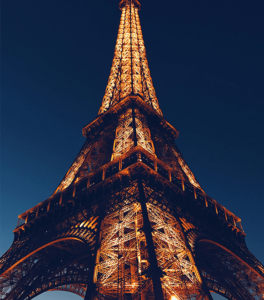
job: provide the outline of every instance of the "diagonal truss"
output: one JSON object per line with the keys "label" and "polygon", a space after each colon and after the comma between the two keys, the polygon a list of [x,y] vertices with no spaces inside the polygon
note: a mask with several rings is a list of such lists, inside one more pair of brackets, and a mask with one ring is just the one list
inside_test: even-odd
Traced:
{"label": "diagonal truss", "polygon": [[135,143],[143,148],[153,155],[155,151],[153,142],[151,138],[151,134],[147,124],[145,116],[136,108],[129,108],[119,117],[113,148],[112,161],[118,157],[128,151],[134,146],[136,146]]}
{"label": "diagonal truss", "polygon": [[141,27],[138,12],[140,5],[137,0],[127,0],[125,1],[121,1],[120,8],[122,12],[115,49],[113,61],[107,86],[99,112],[99,115],[103,113],[126,97],[132,94],[141,96],[144,101],[162,115],[153,85],[149,70]]}
{"label": "diagonal truss", "polygon": [[150,203],[147,204],[150,222],[152,223],[153,232],[152,233],[159,267],[160,267],[164,274],[162,281],[164,289],[170,297],[177,295],[181,299],[199,299],[195,296],[200,296],[201,288],[201,278],[195,264],[192,254],[188,248],[182,231],[179,223],[172,215]]}
{"label": "diagonal truss", "polygon": [[[110,299],[116,297],[119,299],[125,299],[129,293],[133,299],[145,299],[148,295],[153,297],[150,278],[151,278],[151,266],[149,260],[148,246],[146,240],[141,204],[137,201],[138,195],[133,188],[132,196],[134,202],[119,209],[107,215],[104,219],[101,226],[100,243],[100,247],[97,253],[96,264],[94,275],[94,281],[97,287],[97,300],[103,295]],[[188,248],[179,222],[169,213],[161,209],[152,203],[148,202],[147,207],[149,218],[152,228],[152,236],[159,268],[163,274],[161,280],[165,299],[171,299],[172,295],[179,299],[201,299],[202,296],[206,297],[202,290],[202,281],[196,266],[191,252]]]}

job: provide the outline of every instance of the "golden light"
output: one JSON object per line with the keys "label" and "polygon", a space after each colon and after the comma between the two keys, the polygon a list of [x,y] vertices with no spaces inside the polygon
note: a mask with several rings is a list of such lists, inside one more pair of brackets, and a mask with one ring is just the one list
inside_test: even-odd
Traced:
{"label": "golden light", "polygon": [[171,299],[172,300],[179,300],[181,299],[176,296],[172,296]]}

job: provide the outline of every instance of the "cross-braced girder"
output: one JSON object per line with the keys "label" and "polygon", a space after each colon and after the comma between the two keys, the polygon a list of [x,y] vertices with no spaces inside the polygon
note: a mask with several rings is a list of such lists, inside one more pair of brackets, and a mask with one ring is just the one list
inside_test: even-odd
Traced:
{"label": "cross-braced girder", "polygon": [[235,300],[246,299],[259,300],[264,298],[264,277],[251,267],[244,261],[236,255],[222,246],[216,244],[212,241],[205,241],[201,240],[197,245],[197,263],[203,272],[204,277],[209,289],[224,296],[228,299],[237,299]]}
{"label": "cross-braced girder", "polygon": [[72,284],[67,284],[60,286],[54,288],[49,290],[50,291],[64,291],[73,293],[82,297],[83,298],[85,297],[87,288],[86,289],[86,284],[79,284],[74,283]]}
{"label": "cross-braced girder", "polygon": [[83,242],[73,239],[68,239],[55,242],[31,254],[8,272],[1,277],[0,281],[3,288],[1,294],[6,297],[4,299],[28,300],[43,292],[67,282],[70,282],[87,281],[87,277],[89,272],[89,251],[87,247]]}
{"label": "cross-braced girder", "polygon": [[112,160],[116,159],[121,155],[129,151],[132,147],[137,145],[140,146],[151,154],[155,154],[154,144],[151,138],[151,134],[145,116],[140,112],[138,108],[134,108],[134,107],[127,109],[124,113],[120,115],[117,126],[116,130],[116,134],[114,142],[113,149]]}
{"label": "cross-braced girder", "polygon": [[135,0],[125,0],[121,7],[122,12],[115,49],[113,61],[108,82],[99,113],[100,115],[129,95],[138,95],[149,105],[155,109],[158,113],[162,115],[153,85],[148,64],[139,18],[138,11],[139,8]]}
{"label": "cross-braced girder", "polygon": [[[146,240],[143,216],[138,192],[134,189],[130,195],[135,202],[119,208],[106,216],[102,222],[100,238],[100,247],[97,254],[95,273],[94,280],[97,286],[97,293],[110,298],[118,297],[125,300],[130,294],[133,299],[139,297],[139,290],[141,294],[152,294],[153,292],[149,290],[151,282],[151,268]],[[152,230],[152,234],[158,265],[161,271],[161,282],[165,298],[169,299],[173,296],[177,296],[181,299],[200,299],[201,295],[206,296],[202,290],[202,282],[191,252],[188,248],[180,225],[176,218],[169,213],[161,209],[152,203],[148,201],[147,209]],[[150,199],[153,195],[149,189],[145,187],[146,195]]]}
{"label": "cross-braced girder", "polygon": [[75,212],[75,215],[70,215],[68,218],[55,223],[51,226],[47,226],[44,230],[31,234],[30,238],[25,239],[24,244],[20,240],[14,241],[12,254],[4,258],[0,278],[1,291],[0,293],[1,299],[15,300],[28,300],[43,292],[65,284],[82,283],[87,285],[89,274],[91,271],[91,255],[94,250],[95,237],[98,223],[97,221],[98,217],[93,215],[90,211],[84,209],[80,212]]}

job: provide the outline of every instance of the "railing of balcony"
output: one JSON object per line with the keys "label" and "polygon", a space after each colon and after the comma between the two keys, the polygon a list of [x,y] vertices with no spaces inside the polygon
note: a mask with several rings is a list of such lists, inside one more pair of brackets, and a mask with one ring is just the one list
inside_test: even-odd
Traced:
{"label": "railing of balcony", "polygon": [[75,184],[60,192],[19,216],[17,228],[25,224],[46,213],[52,209],[63,204],[79,194],[116,174],[120,171],[125,169],[136,163],[140,162],[147,166],[161,176],[172,183],[180,189],[184,191],[185,195],[194,198],[207,208],[211,212],[220,216],[223,220],[227,221],[230,225],[234,226],[240,230],[243,231],[240,219],[202,191],[202,190],[196,188],[179,173],[177,171],[173,170],[160,160],[143,149],[139,146],[133,148],[124,155],[112,161],[95,171],[91,173],[86,177],[82,179]]}

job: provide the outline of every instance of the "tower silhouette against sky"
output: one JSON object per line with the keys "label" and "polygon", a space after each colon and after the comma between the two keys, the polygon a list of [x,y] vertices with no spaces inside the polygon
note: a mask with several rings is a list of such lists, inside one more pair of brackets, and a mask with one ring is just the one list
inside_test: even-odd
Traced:
{"label": "tower silhouette against sky", "polygon": [[208,196],[197,181],[174,142],[179,132],[165,120],[160,109],[151,78],[138,13],[141,4],[136,0],[122,0],[119,5],[121,10],[121,17],[112,66],[107,86],[97,118],[82,129],[86,140],[72,165],[52,196],[19,216],[19,222],[14,231],[15,238],[11,247],[0,259],[0,273],[1,299],[28,300],[48,290],[63,290],[73,292],[87,299],[191,300],[212,299],[210,292],[215,292],[231,300],[253,299],[264,299],[264,268],[247,248],[240,218]]}

